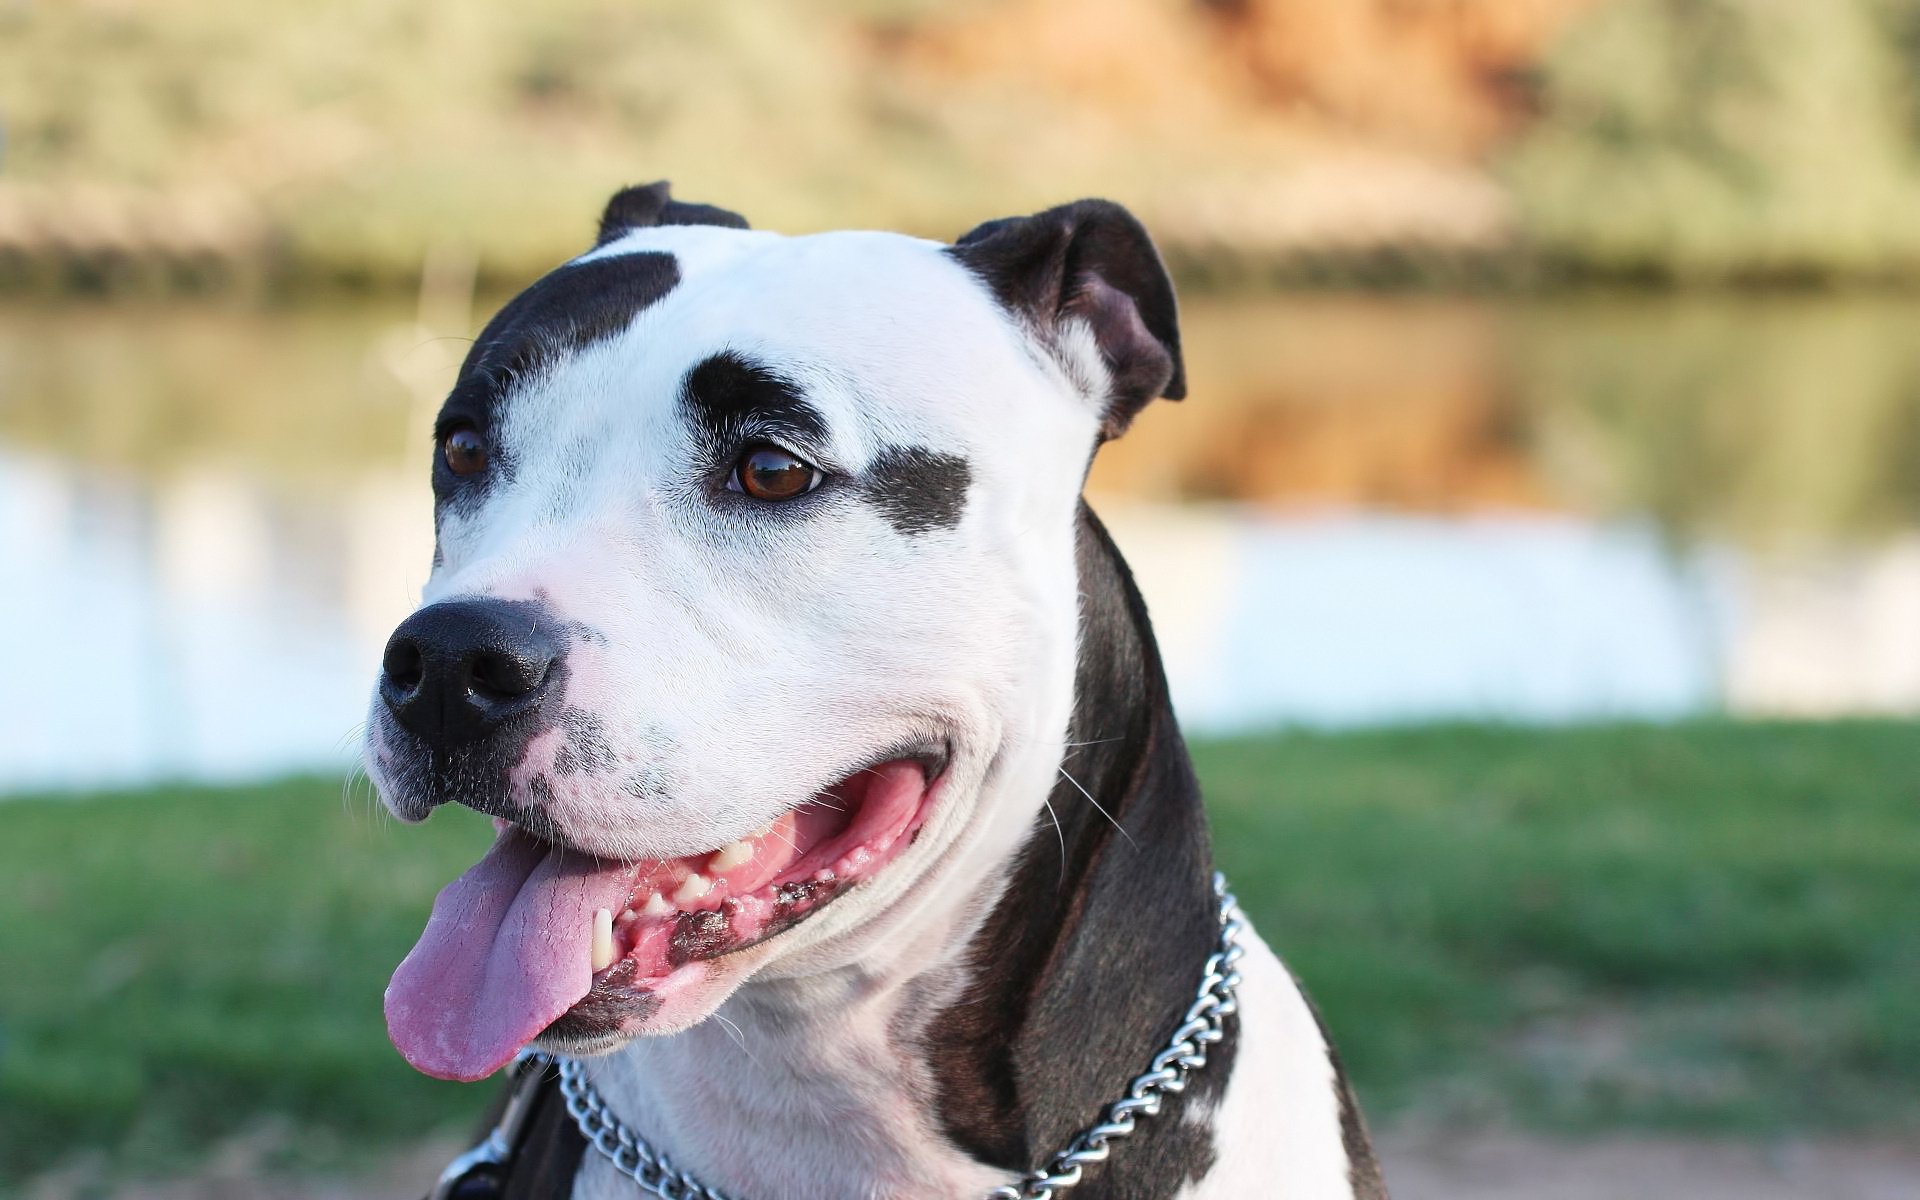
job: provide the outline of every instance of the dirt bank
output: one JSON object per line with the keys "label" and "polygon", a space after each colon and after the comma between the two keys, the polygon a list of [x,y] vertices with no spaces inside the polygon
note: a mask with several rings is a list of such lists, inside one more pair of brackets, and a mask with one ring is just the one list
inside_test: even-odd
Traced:
{"label": "dirt bank", "polygon": [[[1570,1141],[1507,1133],[1447,1134],[1396,1130],[1379,1139],[1382,1157],[1395,1200],[1759,1200],[1909,1200],[1920,1193],[1920,1142],[1893,1139],[1797,1139],[1763,1143],[1677,1138],[1616,1138]],[[351,1179],[299,1179],[261,1175],[245,1144],[234,1144],[194,1177],[113,1187],[102,1183],[102,1164],[90,1161],[41,1178],[23,1192],[24,1200],[387,1200],[417,1200],[441,1164],[458,1148],[437,1140],[392,1156],[373,1172]]]}

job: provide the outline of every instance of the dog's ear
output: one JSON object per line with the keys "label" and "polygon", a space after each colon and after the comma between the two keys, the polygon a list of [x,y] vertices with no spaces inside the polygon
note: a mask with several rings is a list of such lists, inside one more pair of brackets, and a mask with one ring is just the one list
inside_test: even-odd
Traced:
{"label": "dog's ear", "polygon": [[710,205],[677,201],[670,198],[670,184],[663,180],[648,184],[626,187],[610,197],[601,217],[596,247],[617,239],[633,229],[666,225],[711,225],[739,229],[749,229],[747,220],[733,212]]}
{"label": "dog's ear", "polygon": [[[986,222],[958,240],[950,252],[985,282],[998,299],[1026,324],[1069,374],[1088,387],[1105,386],[1101,431],[1103,440],[1118,436],[1140,410],[1156,396],[1178,400],[1186,393],[1176,305],[1172,282],[1144,226],[1123,207],[1108,201],[1089,198],[1032,215]],[[1089,335],[1106,379],[1086,379],[1089,364],[1074,361]]]}

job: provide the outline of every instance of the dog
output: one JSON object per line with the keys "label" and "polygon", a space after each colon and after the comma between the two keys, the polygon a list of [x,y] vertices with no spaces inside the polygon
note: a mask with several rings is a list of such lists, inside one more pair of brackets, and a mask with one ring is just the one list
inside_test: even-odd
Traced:
{"label": "dog", "polygon": [[[664,183],[623,189],[605,206],[596,245],[509,301],[474,342],[438,419],[433,455],[436,551],[423,602],[388,642],[367,728],[366,767],[393,815],[413,823],[449,801],[492,815],[498,839],[482,861],[444,890],[384,999],[391,1039],[414,1068],[445,1079],[480,1080],[532,1049],[566,1058],[602,1113],[712,1193],[763,1200],[1054,1195],[1023,1189],[1142,1075],[1188,1013],[1224,936],[1204,813],[1143,604],[1118,551],[1081,496],[1092,455],[1152,400],[1186,392],[1174,290],[1147,232],[1123,207],[1094,199],[982,225],[950,245],[876,231],[779,237],[721,208],[675,201]],[[1233,990],[1199,1059],[1077,1175],[1076,1199],[1384,1198],[1380,1175],[1337,1057],[1304,993],[1255,933],[1234,922]],[[449,1194],[608,1200],[650,1194],[582,1132],[544,1059],[515,1072],[511,1116]]]}

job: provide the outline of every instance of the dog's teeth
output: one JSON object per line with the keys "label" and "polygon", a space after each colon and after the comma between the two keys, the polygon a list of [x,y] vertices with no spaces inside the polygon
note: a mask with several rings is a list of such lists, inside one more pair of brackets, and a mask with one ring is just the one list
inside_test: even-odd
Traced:
{"label": "dog's teeth", "polygon": [[649,892],[648,898],[640,910],[641,915],[652,917],[664,916],[672,911],[672,907],[664,897],[657,891]]}
{"label": "dog's teeth", "polygon": [[638,915],[634,909],[630,907],[624,910],[617,919],[617,923],[623,925],[628,924],[638,919]]}
{"label": "dog's teeth", "polygon": [[751,861],[756,849],[749,841],[742,840],[731,843],[723,847],[712,856],[708,864],[709,870],[715,874],[721,874]]}
{"label": "dog's teeth", "polygon": [[592,945],[592,969],[596,972],[604,970],[615,962],[617,957],[613,935],[613,916],[609,909],[602,908],[596,911],[594,918]]}
{"label": "dog's teeth", "polygon": [[704,897],[711,889],[711,884],[705,876],[696,872],[688,875],[675,892],[672,898],[676,904],[686,904]]}
{"label": "dog's teeth", "polygon": [[835,876],[832,870],[826,869],[821,869],[814,874],[813,880],[818,883],[825,883],[834,880]]}

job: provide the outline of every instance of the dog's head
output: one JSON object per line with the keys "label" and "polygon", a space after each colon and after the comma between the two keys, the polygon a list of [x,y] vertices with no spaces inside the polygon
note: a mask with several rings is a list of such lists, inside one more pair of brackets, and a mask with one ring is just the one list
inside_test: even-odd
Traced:
{"label": "dog's head", "polygon": [[1144,230],[1118,206],[1091,200],[982,226],[953,246],[867,231],[789,238],[753,231],[724,210],[675,202],[659,183],[614,196],[595,247],[514,298],[480,334],[440,415],[432,465],[438,550],[423,604],[391,637],[369,723],[366,762],[388,806],[409,821],[450,800],[493,814],[501,834],[486,858],[442,893],[422,940],[396,974],[386,1004],[395,1044],[422,1071],[466,1080],[490,1073],[530,1041],[584,1052],[698,1022],[754,971],[801,973],[857,961],[942,877],[978,876],[1019,844],[1058,764],[1069,709],[1077,612],[1072,525],[1091,452],[1152,398],[1184,391],[1172,288]]}

